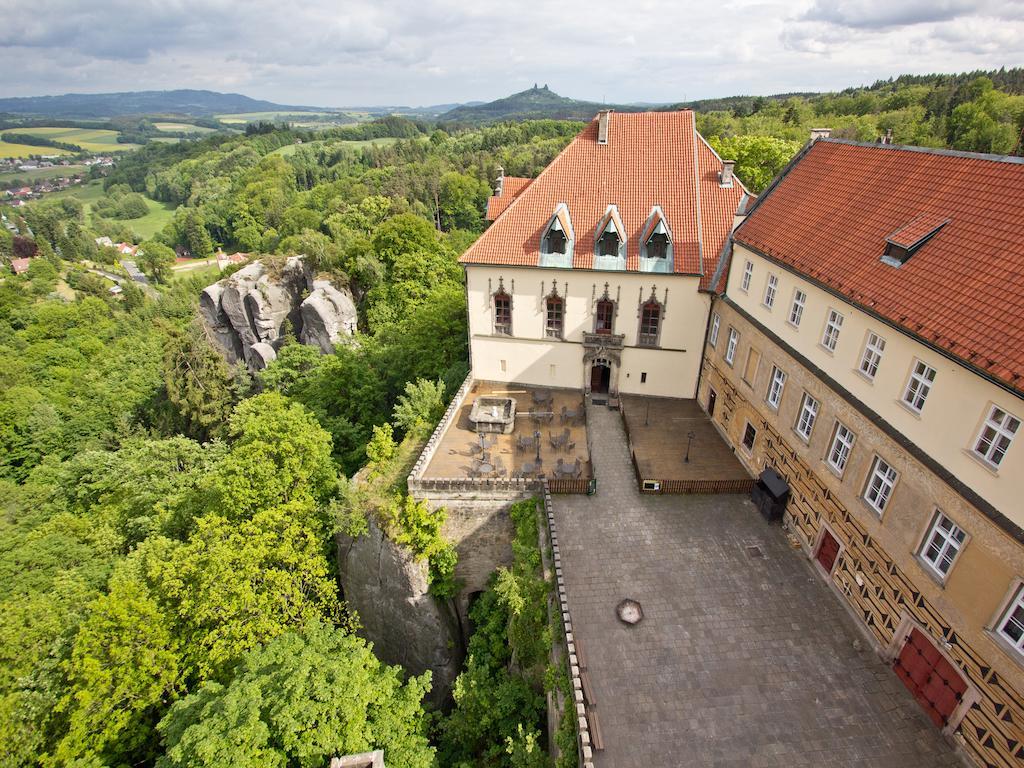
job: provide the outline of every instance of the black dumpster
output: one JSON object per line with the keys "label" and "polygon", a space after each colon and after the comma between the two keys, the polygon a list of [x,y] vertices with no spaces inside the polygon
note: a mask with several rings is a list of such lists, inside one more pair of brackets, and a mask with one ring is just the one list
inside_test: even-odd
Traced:
{"label": "black dumpster", "polygon": [[790,494],[790,489],[787,481],[772,468],[766,468],[759,477],[752,490],[752,500],[766,520],[772,521],[781,519],[786,507]]}

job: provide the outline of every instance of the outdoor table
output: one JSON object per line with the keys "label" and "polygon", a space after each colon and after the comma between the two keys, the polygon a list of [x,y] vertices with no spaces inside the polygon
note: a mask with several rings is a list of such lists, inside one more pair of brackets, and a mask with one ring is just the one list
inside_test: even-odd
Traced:
{"label": "outdoor table", "polygon": [[568,408],[563,406],[561,413],[561,423],[564,424],[568,422],[574,422],[579,414],[578,410]]}

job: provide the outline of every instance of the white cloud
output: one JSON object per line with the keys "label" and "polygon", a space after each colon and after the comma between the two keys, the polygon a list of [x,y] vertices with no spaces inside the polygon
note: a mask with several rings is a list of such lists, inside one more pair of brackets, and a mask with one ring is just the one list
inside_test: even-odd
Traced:
{"label": "white cloud", "polygon": [[797,0],[728,0],[723,4],[636,0],[626,8],[609,0],[563,0],[556,6],[549,2],[488,3],[477,0],[305,0],[299,4],[268,0],[99,0],[72,4],[64,0],[36,0],[9,8],[0,31],[0,67],[9,74],[2,95],[195,87],[237,91],[283,103],[334,106],[360,104],[422,104],[498,97],[540,82],[567,96],[606,101],[673,101],[723,95],[842,88],[909,71],[946,71],[1011,66],[1020,61],[1024,0]]}

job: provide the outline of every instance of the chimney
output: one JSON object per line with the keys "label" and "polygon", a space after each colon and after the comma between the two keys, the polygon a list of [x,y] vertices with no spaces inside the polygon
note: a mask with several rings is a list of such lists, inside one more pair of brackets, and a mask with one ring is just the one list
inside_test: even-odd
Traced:
{"label": "chimney", "polygon": [[810,134],[810,141],[813,142],[819,139],[826,138],[830,138],[831,134],[831,128],[812,128]]}
{"label": "chimney", "polygon": [[497,175],[495,184],[494,195],[500,197],[503,191],[504,171],[504,167],[499,165],[497,168]]}
{"label": "chimney", "polygon": [[735,164],[735,160],[723,160],[722,169],[720,175],[720,187],[725,188],[731,188],[733,185],[733,173]]}
{"label": "chimney", "polygon": [[598,114],[599,127],[598,134],[598,144],[608,144],[610,115],[613,110],[607,109],[605,110],[601,110]]}
{"label": "chimney", "polygon": [[882,143],[890,146],[893,142],[893,133],[891,128],[886,130]]}

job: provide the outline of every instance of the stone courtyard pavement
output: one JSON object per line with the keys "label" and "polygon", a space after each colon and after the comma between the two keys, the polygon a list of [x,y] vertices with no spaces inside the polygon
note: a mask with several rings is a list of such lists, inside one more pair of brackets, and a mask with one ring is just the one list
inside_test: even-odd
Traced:
{"label": "stone courtyard pavement", "polygon": [[[831,768],[935,768],[964,765],[888,667],[873,653],[842,606],[799,551],[792,550],[778,525],[769,525],[743,496],[641,496],[637,491],[619,414],[596,406],[591,411],[592,448],[599,488],[596,496],[556,496],[554,505],[564,574],[575,635],[582,645],[605,747],[593,756],[596,768],[740,768],[824,766]],[[646,618],[634,628],[619,624],[613,609],[625,596],[641,601]],[[750,556],[750,546],[759,546],[762,557]]]}

